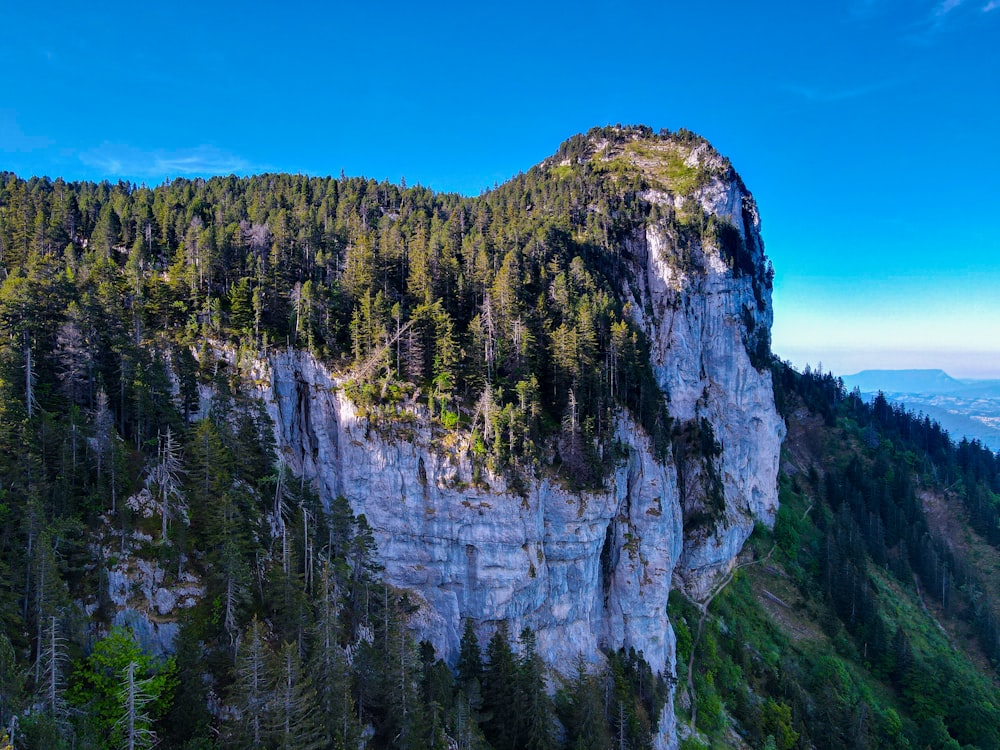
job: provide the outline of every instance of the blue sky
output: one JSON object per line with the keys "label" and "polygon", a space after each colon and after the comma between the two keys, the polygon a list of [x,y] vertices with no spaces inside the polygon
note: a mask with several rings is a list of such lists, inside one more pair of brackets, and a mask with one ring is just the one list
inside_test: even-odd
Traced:
{"label": "blue sky", "polygon": [[863,368],[942,367],[955,376],[1000,378],[1000,12],[1000,0],[852,0],[823,4],[796,2],[442,3],[304,3],[103,3],[100,12],[79,2],[7,3],[0,11],[4,73],[0,78],[0,169],[78,179],[127,179],[155,184],[170,176],[286,171],[370,176],[475,194],[538,162],[571,135],[601,124],[634,123],[700,132],[733,161],[760,204],[766,246],[776,268],[774,350],[802,367],[807,362],[844,375]]}

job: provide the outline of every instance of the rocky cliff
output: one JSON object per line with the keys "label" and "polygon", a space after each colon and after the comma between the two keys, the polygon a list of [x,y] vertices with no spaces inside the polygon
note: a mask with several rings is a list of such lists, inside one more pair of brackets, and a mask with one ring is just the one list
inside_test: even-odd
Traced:
{"label": "rocky cliff", "polygon": [[[372,525],[388,583],[409,590],[422,606],[411,624],[450,661],[456,660],[463,618],[472,618],[485,638],[499,621],[507,620],[513,633],[528,625],[536,631],[539,652],[556,670],[567,671],[578,653],[595,662],[602,648],[635,647],[656,671],[673,675],[675,643],[666,608],[669,589],[679,585],[693,598],[704,598],[720,575],[728,571],[756,521],[771,525],[776,511],[778,459],[785,428],[774,407],[769,370],[760,368],[771,322],[770,283],[754,201],[728,163],[703,143],[611,144],[594,139],[580,158],[640,171],[645,177],[649,220],[633,227],[619,250],[628,267],[627,308],[650,342],[651,364],[673,420],[672,450],[659,459],[631,414],[619,412],[616,428],[621,458],[600,491],[571,492],[553,472],[540,471],[526,488],[510,488],[504,478],[474,470],[467,433],[441,429],[416,402],[406,406],[405,428],[373,424],[345,394],[342,382],[309,354],[289,349],[258,361],[254,378],[274,424],[280,453],[291,468],[316,481],[325,500],[342,494]],[[659,746],[676,744],[672,704],[661,715]],[[693,234],[684,222],[701,224]]]}

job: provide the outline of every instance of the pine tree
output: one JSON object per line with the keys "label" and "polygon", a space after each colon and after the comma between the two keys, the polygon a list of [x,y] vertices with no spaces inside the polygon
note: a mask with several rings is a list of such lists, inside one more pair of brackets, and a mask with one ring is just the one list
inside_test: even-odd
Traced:
{"label": "pine tree", "polygon": [[516,676],[518,717],[522,727],[519,733],[521,746],[530,750],[555,750],[554,719],[551,703],[546,691],[545,666],[536,650],[536,639],[533,631],[527,627],[522,630],[520,638],[521,653],[517,663],[517,672]]}
{"label": "pine tree", "polygon": [[453,677],[451,671],[442,659],[436,659],[435,649],[431,643],[425,640],[419,644],[421,668],[420,687],[420,699],[424,708],[424,725],[421,729],[427,747],[433,750],[446,750],[452,741],[448,736],[456,702],[453,690]]}
{"label": "pine tree", "polygon": [[70,401],[81,405],[90,403],[93,396],[91,389],[94,365],[94,347],[86,331],[86,322],[78,304],[74,301],[70,303],[67,313],[67,319],[59,328],[56,338],[56,346],[57,374],[64,393]]}
{"label": "pine tree", "polygon": [[114,425],[114,417],[109,406],[108,397],[102,386],[97,391],[92,419],[93,436],[88,440],[96,465],[98,483],[101,482],[105,471],[109,473],[108,489],[110,490],[111,512],[116,514],[119,485],[123,472],[122,440]]}
{"label": "pine tree", "polygon": [[40,678],[36,687],[40,697],[43,708],[58,726],[65,728],[69,717],[69,709],[65,696],[65,675],[67,664],[66,641],[60,634],[57,617],[49,616],[44,631],[44,639],[38,659],[41,667]]}
{"label": "pine tree", "polygon": [[24,698],[22,693],[25,682],[25,675],[17,662],[15,652],[6,634],[0,629],[0,730],[9,726],[13,716],[19,712]]}
{"label": "pine tree", "polygon": [[340,597],[336,587],[332,563],[328,559],[320,563],[317,607],[312,642],[312,655],[309,661],[309,672],[313,678],[316,689],[316,701],[333,748],[337,750],[352,750],[357,747],[360,735],[355,706],[351,689],[351,673],[345,654],[339,643],[342,628],[339,617]]}
{"label": "pine tree", "polygon": [[510,644],[507,623],[502,621],[487,645],[487,662],[484,668],[482,697],[484,718],[482,726],[488,742],[498,750],[516,750],[521,747],[525,738],[520,735],[522,723],[519,713],[517,664]]}
{"label": "pine tree", "polygon": [[138,664],[134,661],[130,661],[125,668],[122,678],[119,696],[121,707],[121,715],[114,728],[122,739],[121,747],[125,750],[138,750],[154,746],[158,740],[151,728],[152,720],[147,708],[154,700],[154,696],[150,691],[151,679],[140,679],[137,674]]}
{"label": "pine tree", "polygon": [[253,334],[255,319],[252,282],[251,278],[244,276],[232,285],[229,290],[230,308],[230,323],[235,330],[244,334]]}
{"label": "pine tree", "polygon": [[472,618],[465,618],[463,632],[460,642],[460,653],[456,667],[457,673],[456,678],[459,689],[469,689],[473,683],[480,683],[483,673],[483,667],[481,651]]}
{"label": "pine tree", "polygon": [[35,541],[33,550],[29,549],[29,574],[31,578],[30,594],[31,602],[30,616],[34,623],[35,635],[35,654],[34,677],[36,688],[44,694],[52,711],[56,711],[57,684],[61,684],[65,657],[64,643],[58,634],[57,621],[68,602],[67,588],[59,573],[53,529],[43,528]]}
{"label": "pine tree", "polygon": [[191,415],[197,411],[200,400],[197,379],[197,369],[198,365],[189,347],[182,346],[174,348],[174,362],[179,384],[179,395],[182,413],[186,424],[191,424]]}
{"label": "pine tree", "polygon": [[420,672],[420,663],[415,650],[413,641],[405,627],[403,603],[389,592],[388,587],[383,587],[382,624],[378,635],[382,651],[381,683],[382,725],[379,733],[394,746],[403,750],[421,748],[426,744],[423,729],[427,723],[418,683]]}
{"label": "pine tree", "polygon": [[235,719],[230,725],[226,734],[227,746],[235,748],[250,747],[262,747],[268,732],[270,719],[274,712],[272,686],[269,682],[268,655],[264,628],[255,617],[244,632],[238,645],[236,667],[234,674],[233,694],[231,699],[235,708]]}
{"label": "pine tree", "polygon": [[609,732],[605,712],[603,687],[605,680],[600,673],[592,674],[582,656],[575,661],[575,673],[572,679],[558,695],[558,714],[560,721],[567,731],[566,746],[571,750],[602,750],[616,747],[624,741],[624,734],[619,738],[622,742],[616,743]]}
{"label": "pine tree", "polygon": [[268,728],[272,746],[279,750],[319,750],[330,747],[330,739],[321,720],[319,709],[311,679],[303,670],[297,647],[295,643],[285,643],[277,656],[272,689]]}
{"label": "pine tree", "polygon": [[198,617],[189,610],[180,622],[180,629],[174,640],[175,658],[177,669],[177,687],[168,713],[164,718],[163,725],[164,735],[162,739],[167,746],[181,747],[190,742],[193,746],[199,739],[209,738],[211,727],[211,717],[209,713],[209,686],[205,679],[206,674],[213,674],[206,658],[211,654],[206,629]]}
{"label": "pine tree", "polygon": [[171,518],[178,518],[186,525],[188,521],[186,504],[184,500],[182,476],[186,473],[181,458],[180,447],[169,427],[164,435],[158,435],[158,450],[156,462],[149,470],[147,481],[155,490],[161,517],[161,542],[165,543],[167,539],[168,523]]}

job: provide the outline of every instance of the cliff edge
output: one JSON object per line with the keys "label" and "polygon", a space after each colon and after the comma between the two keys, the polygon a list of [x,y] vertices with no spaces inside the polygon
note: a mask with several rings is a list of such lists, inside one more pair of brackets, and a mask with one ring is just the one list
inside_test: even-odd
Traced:
{"label": "cliff edge", "polygon": [[[527,625],[537,633],[538,652],[556,671],[567,672],[577,654],[597,662],[602,649],[635,648],[657,673],[674,675],[675,643],[666,608],[669,591],[676,586],[695,599],[705,598],[718,578],[728,572],[755,522],[773,525],[777,504],[778,458],[785,427],[775,408],[768,363],[772,276],[764,252],[755,202],[730,164],[699,137],[618,128],[595,131],[566,143],[558,154],[537,167],[548,179],[573,183],[583,172],[628,203],[626,221],[601,191],[578,191],[572,210],[585,212],[589,221],[618,223],[603,251],[627,272],[617,275],[624,312],[646,339],[650,366],[670,421],[668,446],[658,448],[629,408],[616,409],[613,429],[615,453],[599,485],[580,490],[544,461],[526,476],[481,468],[475,456],[475,425],[442,427],[427,406],[415,400],[395,407],[400,419],[388,424],[350,398],[351,375],[328,370],[310,354],[290,349],[257,360],[254,378],[274,425],[280,454],[293,470],[316,480],[325,501],[342,494],[373,529],[388,583],[409,590],[421,606],[410,624],[451,662],[456,659],[463,620],[471,617],[483,638],[504,620],[515,633]],[[671,701],[660,716],[658,746],[676,745]]]}

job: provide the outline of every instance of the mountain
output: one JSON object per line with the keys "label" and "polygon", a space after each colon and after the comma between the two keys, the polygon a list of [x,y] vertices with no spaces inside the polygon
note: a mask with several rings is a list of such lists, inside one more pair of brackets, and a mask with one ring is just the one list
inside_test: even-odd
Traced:
{"label": "mountain", "polygon": [[[156,187],[0,176],[0,722],[13,729],[16,748],[142,746],[156,733],[163,747],[569,748],[730,746],[903,747],[973,739],[970,728],[996,726],[994,582],[971,564],[989,557],[999,488],[995,457],[974,445],[953,446],[939,427],[880,401],[866,405],[823,374],[798,374],[770,354],[772,270],[764,252],[756,203],[730,163],[698,135],[616,127],[572,137],[550,159],[475,199],[361,179],[268,175],[175,181]],[[981,731],[981,747],[997,747],[993,732]],[[935,617],[955,653],[944,654]]]}
{"label": "mountain", "polygon": [[[588,471],[572,454],[575,439],[598,444],[602,436],[573,427],[572,401],[557,415],[563,426],[553,442],[559,464],[533,471],[500,472],[474,450],[480,418],[486,446],[512,427],[489,415],[517,405],[496,401],[502,381],[486,382],[468,405],[476,409],[466,429],[443,431],[421,404],[399,407],[377,417],[359,408],[340,375],[326,369],[305,352],[271,356],[253,376],[276,427],[278,447],[294,472],[316,479],[323,500],[342,495],[371,523],[387,582],[416,594],[422,610],[415,629],[452,664],[459,655],[463,619],[472,618],[486,641],[494,623],[503,622],[515,633],[530,627],[543,661],[558,668],[581,656],[593,664],[603,649],[635,649],[657,674],[671,673],[674,641],[665,611],[672,578],[698,598],[728,569],[757,518],[773,524],[778,448],[784,429],[774,410],[768,374],[755,368],[756,341],[765,341],[770,320],[769,288],[752,200],[727,164],[700,142],[678,148],[677,141],[616,132],[586,139],[578,152],[550,160],[538,170],[560,180],[576,179],[572,172],[608,169],[663,182],[634,196],[630,211],[662,218],[621,225],[614,292],[622,309],[631,309],[631,323],[649,350],[653,386],[670,395],[663,418],[672,422],[671,454],[660,452],[632,409],[607,412],[607,448],[617,453],[600,482],[582,483],[562,473]],[[747,255],[737,272],[724,244],[677,221],[677,209],[702,212],[720,227],[732,227],[729,250]],[[705,174],[678,165],[693,193],[686,199],[670,191],[671,176],[659,174],[681,153]],[[591,249],[571,245],[570,275],[577,274],[575,297],[590,284],[581,261]],[[659,718],[658,746],[672,744],[673,713],[669,695]],[[560,274],[555,274],[546,304],[561,305]],[[565,384],[574,393],[585,384],[570,376]],[[520,192],[526,188],[516,181],[499,192]],[[619,190],[618,175],[601,189]],[[479,315],[485,320],[490,303],[485,297]],[[547,210],[537,198],[531,211]]]}
{"label": "mountain", "polygon": [[772,534],[760,526],[740,555],[738,576],[718,591],[705,611],[676,596],[671,618],[678,633],[678,703],[689,708],[690,723],[719,746],[851,748],[856,747],[1000,747],[997,665],[1000,654],[1000,590],[996,573],[1000,557],[1000,458],[981,446],[964,442],[956,445],[937,424],[882,399],[866,400],[850,393],[830,374],[797,372],[777,361],[773,368],[776,399],[789,428],[782,452],[779,513]]}
{"label": "mountain", "polygon": [[965,438],[978,441],[995,451],[1000,450],[1000,381],[992,380],[954,379],[941,370],[869,370],[843,377],[844,382],[848,389],[858,388],[864,395],[873,396],[881,391],[888,399],[902,404],[916,412],[920,412],[937,421],[958,440]]}
{"label": "mountain", "polygon": [[922,393],[930,395],[948,394],[961,390],[965,383],[950,376],[941,369],[913,369],[909,370],[865,370],[852,375],[843,376],[844,383],[850,389],[857,387],[864,393],[871,393],[879,391],[898,393]]}
{"label": "mountain", "polygon": [[[261,643],[260,663],[272,682],[296,683],[292,661],[273,667],[283,642],[297,643],[297,659],[316,660],[330,651],[400,654],[398,663],[377,666],[412,674],[416,640],[426,643],[428,664],[458,665],[471,637],[540,662],[555,681],[572,678],[577,661],[598,674],[616,654],[656,682],[656,700],[646,705],[623,685],[622,709],[638,717],[628,743],[674,746],[674,640],[666,605],[673,584],[699,599],[729,570],[756,520],[773,525],[782,423],[775,410],[768,369],[771,271],[764,254],[755,202],[730,164],[697,135],[606,127],[569,140],[549,159],[483,197],[470,199],[371,181],[278,175],[173,182],[157,187],[0,178],[0,245],[7,274],[0,295],[9,505],[3,558],[18,585],[4,610],[11,647],[37,664],[73,664],[71,699],[92,711],[93,639],[121,640],[121,626],[149,653],[182,657],[184,644],[203,643],[214,669],[193,683],[234,687],[225,699],[236,717],[252,705],[237,643]],[[353,701],[378,747],[423,725],[395,688],[418,690],[407,679],[354,677]],[[509,678],[482,676],[483,699],[498,717]],[[59,690],[51,688],[46,732],[66,736]],[[332,596],[340,615],[322,652],[315,631]],[[205,724],[206,702],[187,679],[181,702]],[[495,746],[520,744],[504,735],[510,723],[481,726]],[[234,738],[261,738],[257,724],[222,727]],[[55,560],[63,560],[60,594],[47,592]],[[100,737],[97,719],[72,726]],[[62,655],[51,639],[81,651]],[[178,667],[196,676],[197,660]],[[27,685],[43,684],[40,667]]]}

